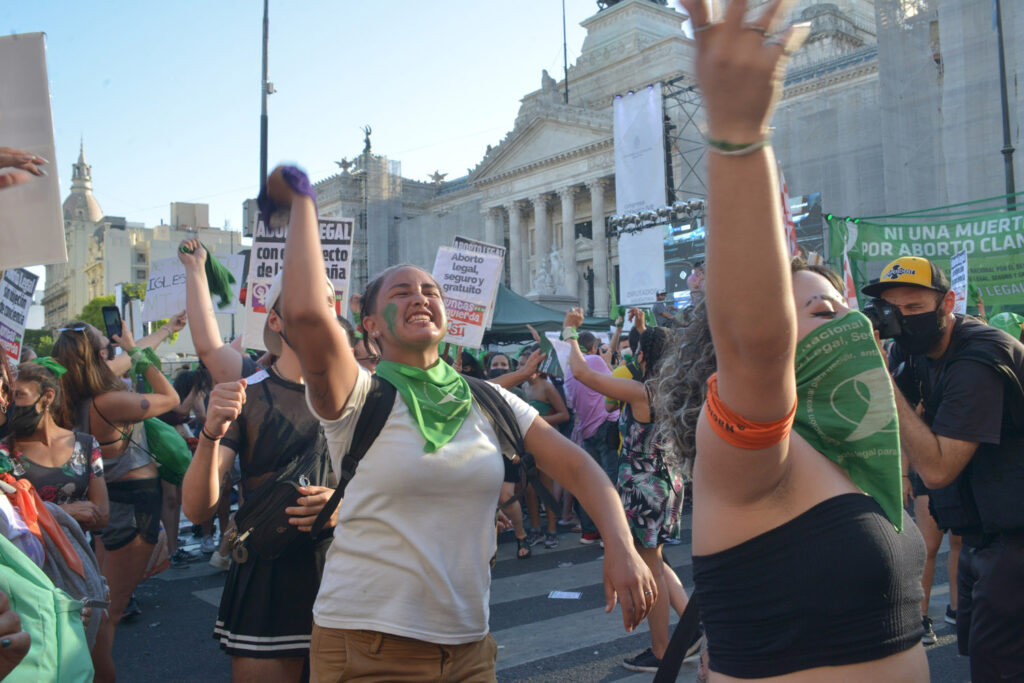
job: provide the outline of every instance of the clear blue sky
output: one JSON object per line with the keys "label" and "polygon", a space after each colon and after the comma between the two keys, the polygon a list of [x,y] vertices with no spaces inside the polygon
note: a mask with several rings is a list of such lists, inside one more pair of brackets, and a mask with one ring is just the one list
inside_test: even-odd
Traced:
{"label": "clear blue sky", "polygon": [[[211,224],[241,228],[241,202],[258,191],[261,0],[68,2],[5,2],[0,5],[0,33],[45,32],[57,149],[56,165],[65,197],[81,137],[93,172],[94,190],[104,212],[153,225],[169,218],[170,201],[209,203]],[[270,78],[279,92],[269,97],[269,164],[290,159],[306,168],[315,181],[338,171],[333,161],[357,155],[362,149],[361,125],[371,124],[373,151],[402,162],[404,176],[423,180],[437,168],[455,179],[480,160],[487,144],[496,144],[512,126],[522,95],[540,87],[542,68],[562,79],[562,0],[518,0],[511,2],[379,0],[270,0]],[[578,23],[598,11],[595,0],[565,0],[570,65],[579,54],[585,33]]]}

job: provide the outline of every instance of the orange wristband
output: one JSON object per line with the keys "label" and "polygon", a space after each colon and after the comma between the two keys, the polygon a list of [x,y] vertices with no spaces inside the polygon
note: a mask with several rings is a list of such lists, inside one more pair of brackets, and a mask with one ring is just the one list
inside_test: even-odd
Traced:
{"label": "orange wristband", "polygon": [[755,422],[747,420],[734,412],[722,402],[718,394],[717,373],[714,373],[707,381],[708,391],[705,403],[708,422],[717,435],[729,444],[748,450],[757,450],[776,445],[788,436],[794,422],[796,407],[795,401],[791,411],[785,417],[773,422]]}

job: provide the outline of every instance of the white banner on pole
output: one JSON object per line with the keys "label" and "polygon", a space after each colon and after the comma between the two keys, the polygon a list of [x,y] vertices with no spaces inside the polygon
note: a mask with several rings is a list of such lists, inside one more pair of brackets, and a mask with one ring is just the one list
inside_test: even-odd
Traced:
{"label": "white banner on pole", "polygon": [[[664,131],[661,85],[657,83],[637,92],[616,97],[613,104],[616,208],[618,214],[632,214],[664,206],[666,202]],[[620,290],[620,305],[650,304],[657,293],[665,290],[664,227],[659,225],[619,236]]]}
{"label": "white banner on pole", "polygon": [[[177,257],[153,261],[150,266],[145,302],[143,306],[143,322],[151,322],[169,318],[186,309],[186,276],[184,266]],[[237,302],[242,283],[245,257],[241,253],[216,257],[231,272],[236,282],[231,286],[233,294],[229,304],[223,308],[219,308],[215,299],[214,310],[216,314],[232,314],[238,311]]]}
{"label": "white banner on pole", "polygon": [[954,292],[956,297],[954,309],[954,313],[965,315],[967,306],[969,270],[968,265],[968,253],[964,250],[962,250],[951,257],[950,266],[950,280],[951,288]]}
{"label": "white banner on pole", "polygon": [[[284,263],[284,251],[286,239],[286,228],[267,228],[258,220],[250,254],[250,267],[242,335],[244,348],[264,349],[263,329],[267,315],[266,301],[273,279]],[[350,218],[319,218],[319,224],[321,245],[327,277],[331,280],[335,290],[335,309],[340,312],[342,306],[347,306],[352,258],[352,240],[354,220]]]}
{"label": "white banner on pole", "polygon": [[27,270],[19,268],[5,271],[0,286],[0,343],[10,365],[17,365],[20,359],[24,331],[29,309],[32,303],[32,298],[39,278]]}
{"label": "white banner on pole", "polygon": [[469,252],[447,247],[439,247],[433,271],[433,277],[441,286],[444,292],[444,302],[448,319],[448,327],[444,342],[471,348],[481,347],[485,325],[501,276],[501,259],[493,254]]}
{"label": "white banner on pole", "polygon": [[4,66],[3,85],[0,90],[0,144],[41,156],[51,162],[45,165],[46,176],[38,177],[0,192],[0,269],[67,262],[63,217],[57,169],[45,52],[45,35],[41,33],[0,36],[0,63]]}
{"label": "white banner on pole", "polygon": [[[505,247],[473,239],[462,237],[457,235],[454,239],[453,245],[455,249],[463,251],[488,254],[496,256],[502,261],[499,264],[499,280],[504,270],[504,265],[503,261],[506,253]],[[498,288],[494,287],[493,294],[488,310],[488,316],[484,325],[485,329],[489,329],[492,325]]]}

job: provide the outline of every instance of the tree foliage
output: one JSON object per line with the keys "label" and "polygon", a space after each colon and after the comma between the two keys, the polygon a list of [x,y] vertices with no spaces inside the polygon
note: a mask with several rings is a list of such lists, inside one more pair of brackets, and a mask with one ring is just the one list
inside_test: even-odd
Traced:
{"label": "tree foliage", "polygon": [[23,346],[31,347],[36,352],[38,356],[47,356],[51,354],[54,342],[52,334],[49,330],[41,329],[26,329],[23,338]]}
{"label": "tree foliage", "polygon": [[87,304],[77,318],[78,320],[89,323],[101,331],[105,333],[105,326],[102,314],[102,308],[105,306],[111,306],[115,305],[115,298],[113,294],[96,297]]}

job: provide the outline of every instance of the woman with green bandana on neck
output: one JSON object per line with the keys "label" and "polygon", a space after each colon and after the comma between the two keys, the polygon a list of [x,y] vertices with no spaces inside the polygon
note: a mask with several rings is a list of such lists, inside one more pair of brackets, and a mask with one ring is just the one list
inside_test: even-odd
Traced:
{"label": "woman with green bandana on neck", "polygon": [[809,25],[782,27],[784,1],[768,2],[758,14],[748,17],[746,0],[730,0],[722,17],[713,17],[705,0],[682,0],[694,26],[697,80],[707,109],[708,208],[706,304],[717,363],[696,428],[696,453],[693,469],[693,556],[695,591],[707,637],[709,681],[765,679],[791,681],[928,681],[919,610],[924,547],[919,534],[901,508],[901,466],[895,406],[891,385],[869,321],[860,313],[848,309],[841,282],[799,265],[792,273],[783,229],[778,184],[768,125],[782,88],[786,62],[808,33]]}
{"label": "woman with green bandana on neck", "polygon": [[[311,681],[333,681],[364,676],[377,680],[435,680],[486,681],[495,681],[496,642],[488,635],[489,560],[495,549],[494,518],[504,471],[497,434],[473,400],[467,382],[438,358],[437,348],[448,326],[441,290],[430,274],[414,266],[394,266],[375,276],[362,297],[362,326],[382,352],[376,374],[396,387],[398,396],[383,429],[361,462],[338,510],[338,522],[314,612],[314,629],[311,647]],[[371,379],[356,363],[348,343],[329,311],[313,305],[308,294],[319,282],[324,266],[313,195],[306,176],[294,168],[277,168],[268,180],[265,194],[274,205],[268,213],[290,208],[282,301],[283,325],[301,362],[309,404],[324,425],[335,471],[349,446],[356,419],[365,402]],[[567,485],[593,514],[607,543],[603,571],[608,611],[621,601],[624,627],[630,632],[642,621],[656,598],[653,579],[635,551],[612,485],[588,456],[559,435],[524,402],[502,392],[523,431],[527,450],[535,455],[539,466]]]}

